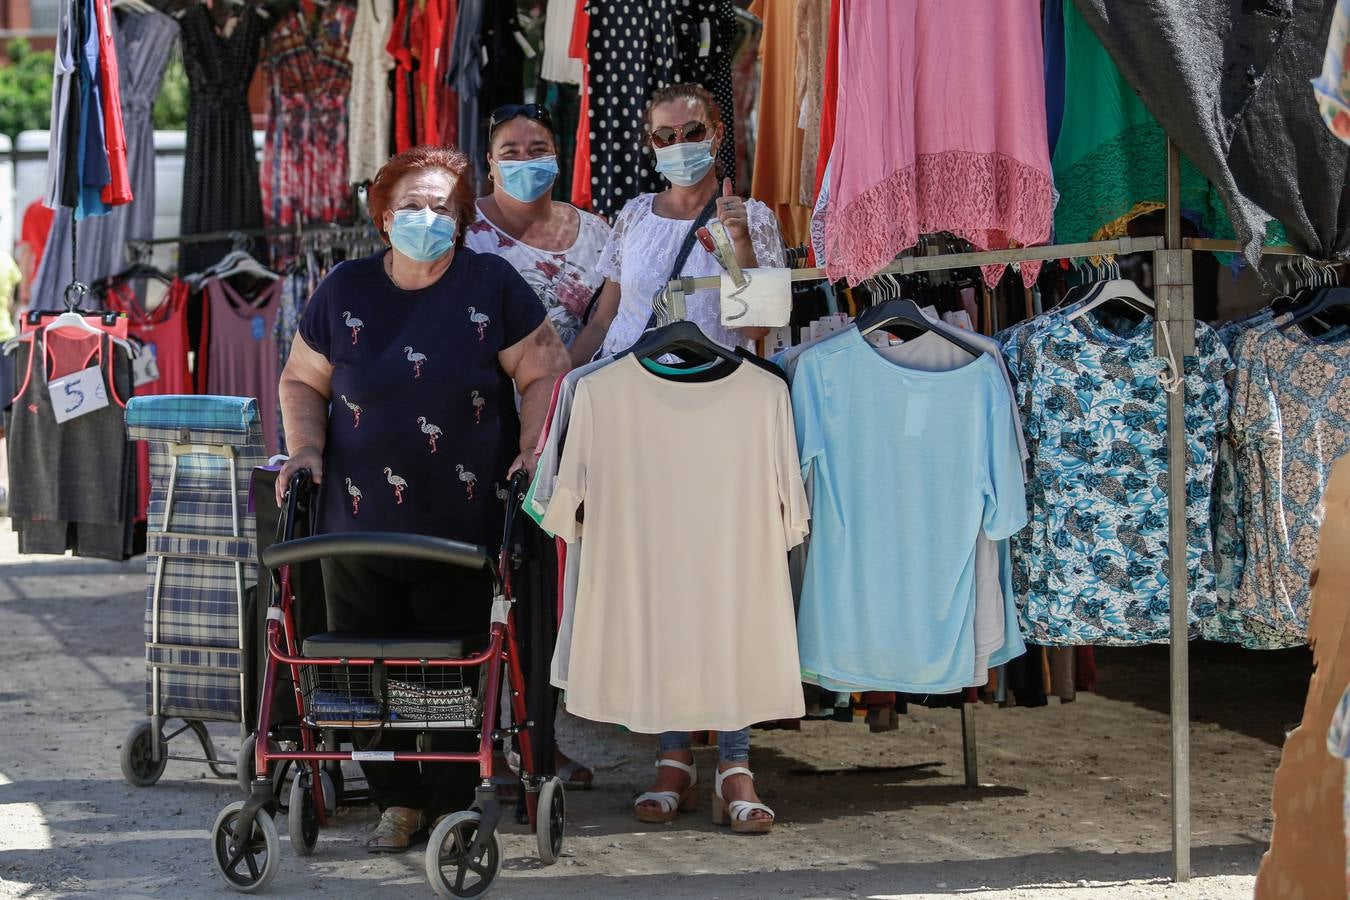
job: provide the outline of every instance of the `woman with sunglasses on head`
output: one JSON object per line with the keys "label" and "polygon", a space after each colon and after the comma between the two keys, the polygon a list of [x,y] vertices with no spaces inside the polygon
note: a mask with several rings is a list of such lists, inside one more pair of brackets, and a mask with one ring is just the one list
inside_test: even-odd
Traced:
{"label": "woman with sunglasses on head", "polygon": [[[784,252],[778,225],[767,205],[735,196],[729,179],[720,179],[715,160],[725,133],[717,103],[703,87],[685,83],[656,90],[647,108],[647,143],[655,154],[656,168],[671,185],[659,194],[643,194],[630,201],[617,217],[611,237],[600,257],[599,272],[607,278],[591,318],[570,348],[573,365],[585,363],[599,350],[608,356],[629,348],[641,335],[651,318],[653,299],[674,275],[697,277],[721,274],[721,264],[697,241],[677,274],[673,269],[690,229],[707,209],[726,227],[741,267],[784,266]],[[767,334],[763,328],[726,329],[721,326],[719,293],[716,289],[693,292],[686,297],[686,316],[711,338],[727,346],[742,346]]]}
{"label": "woman with sunglasses on head", "polygon": [[550,198],[558,174],[557,147],[552,120],[546,108],[536,104],[513,104],[500,107],[490,116],[488,162],[493,191],[477,201],[476,218],[466,233],[466,245],[477,252],[497,254],[509,261],[539,296],[547,316],[565,345],[571,345],[582,328],[581,318],[605,279],[597,270],[600,253],[609,237],[610,227],[599,217]]}
{"label": "woman with sunglasses on head", "polygon": [[[595,315],[571,349],[574,366],[586,360],[601,346],[606,356],[625,350],[640,337],[652,313],[652,298],[667,284],[689,230],[706,210],[726,226],[741,266],[783,266],[783,248],[772,211],[757,201],[746,202],[732,194],[730,180],[720,182],[713,162],[725,132],[716,105],[707,91],[698,85],[678,84],[655,92],[647,111],[648,139],[656,154],[656,167],[672,184],[664,193],[638,196],[622,209],[601,260],[600,270],[607,278]],[[719,763],[714,784],[714,821],[729,819],[733,832],[764,833],[773,828],[774,812],[759,801],[749,767],[750,727],[718,734]],[[693,806],[697,779],[688,732],[663,732],[654,784],[633,803],[637,819],[645,823],[668,823]],[[728,330],[721,326],[718,291],[693,292],[687,299],[687,318],[697,323],[708,336],[728,346],[742,345],[765,334],[765,329]],[[709,276],[722,271],[716,259],[696,241],[678,275]]]}

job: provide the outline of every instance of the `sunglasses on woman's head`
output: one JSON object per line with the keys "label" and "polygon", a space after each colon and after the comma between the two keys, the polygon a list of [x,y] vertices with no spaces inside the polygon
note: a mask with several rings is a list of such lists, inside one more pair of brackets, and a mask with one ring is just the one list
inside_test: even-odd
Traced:
{"label": "sunglasses on woman's head", "polygon": [[665,126],[653,129],[649,133],[649,138],[653,146],[657,148],[663,148],[679,142],[697,143],[706,139],[709,132],[709,127],[706,123],[694,121],[677,127]]}
{"label": "sunglasses on woman's head", "polygon": [[523,117],[536,121],[554,132],[554,127],[551,115],[546,107],[535,103],[526,104],[507,104],[496,109],[491,115],[489,122],[489,135],[501,125],[516,118]]}

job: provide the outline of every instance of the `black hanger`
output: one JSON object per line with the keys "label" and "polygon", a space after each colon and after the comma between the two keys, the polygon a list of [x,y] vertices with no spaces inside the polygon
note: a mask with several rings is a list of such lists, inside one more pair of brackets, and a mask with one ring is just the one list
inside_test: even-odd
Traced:
{"label": "black hanger", "polygon": [[721,359],[738,366],[741,361],[733,352],[707,337],[695,323],[687,320],[679,320],[647,332],[627,351],[640,359],[654,360],[666,354],[673,354],[685,359],[700,359],[706,361]]}
{"label": "black hanger", "polygon": [[947,331],[935,328],[933,322],[924,315],[913,301],[908,299],[892,299],[863,311],[854,323],[863,336],[877,329],[885,330],[889,333],[896,334],[895,327],[908,328],[936,334],[978,358],[985,352]]}
{"label": "black hanger", "polygon": [[1332,308],[1350,306],[1350,288],[1339,286],[1318,288],[1300,295],[1297,305],[1292,309],[1293,318],[1282,327],[1285,331],[1290,327],[1318,317]]}
{"label": "black hanger", "polygon": [[157,280],[167,285],[173,283],[173,278],[163,271],[151,265],[142,262],[138,262],[122,272],[107,277],[95,282],[91,290],[100,296],[104,295],[116,285],[140,279],[152,279]]}

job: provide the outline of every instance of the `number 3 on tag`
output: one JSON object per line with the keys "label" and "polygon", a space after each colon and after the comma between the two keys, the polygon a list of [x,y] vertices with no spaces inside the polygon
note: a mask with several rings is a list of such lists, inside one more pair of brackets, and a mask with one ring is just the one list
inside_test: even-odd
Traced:
{"label": "number 3 on tag", "polygon": [[48,388],[55,418],[58,423],[64,423],[72,419],[91,413],[108,406],[108,399],[101,370],[97,365],[48,382]]}

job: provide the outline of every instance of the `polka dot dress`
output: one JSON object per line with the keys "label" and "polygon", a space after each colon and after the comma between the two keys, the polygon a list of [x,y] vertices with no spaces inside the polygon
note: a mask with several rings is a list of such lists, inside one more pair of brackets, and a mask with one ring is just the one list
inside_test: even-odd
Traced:
{"label": "polka dot dress", "polygon": [[[590,60],[588,87],[590,107],[589,131],[593,210],[608,217],[617,213],[628,200],[642,193],[662,190],[666,184],[654,170],[654,155],[644,145],[646,103],[657,88],[676,82],[698,82],[713,92],[729,130],[719,156],[734,178],[734,144],[730,66],[735,27],[732,0],[593,0],[587,5],[590,18],[587,48]],[[699,55],[704,32],[711,38],[706,55]]]}

